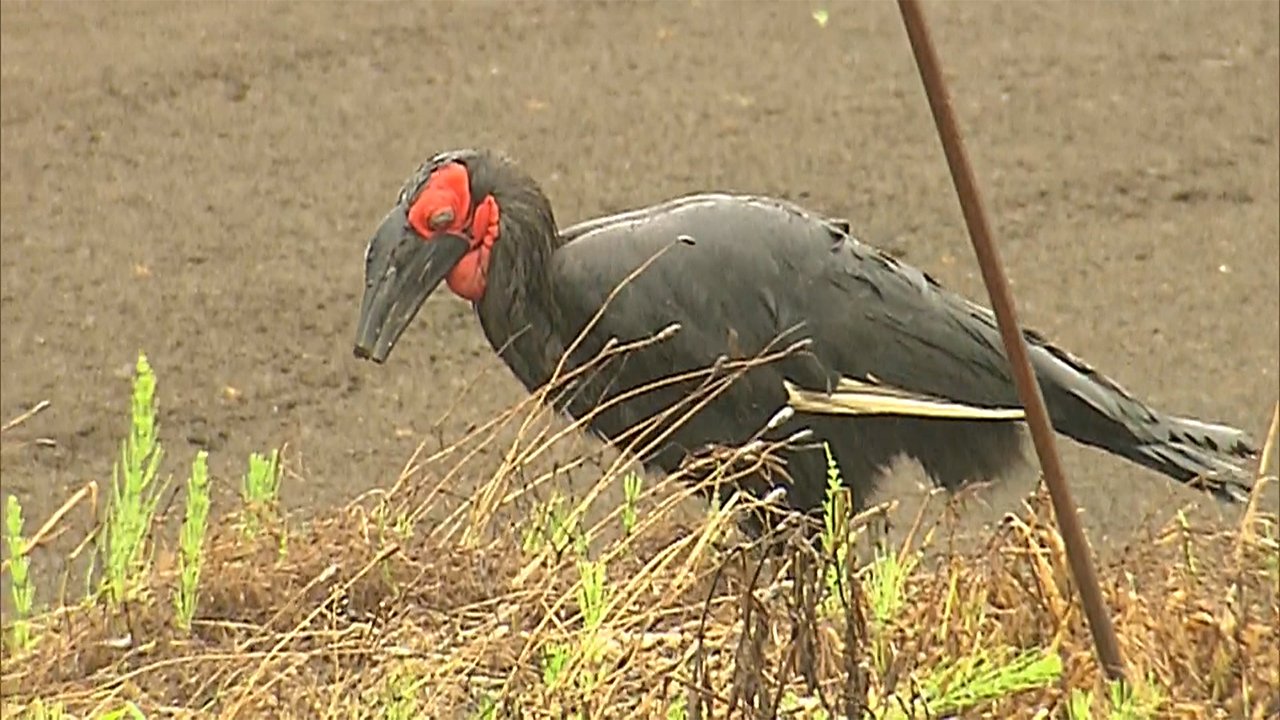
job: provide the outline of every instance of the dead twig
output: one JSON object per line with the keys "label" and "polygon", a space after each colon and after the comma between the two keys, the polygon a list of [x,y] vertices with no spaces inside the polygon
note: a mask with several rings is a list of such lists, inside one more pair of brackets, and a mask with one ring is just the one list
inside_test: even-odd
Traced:
{"label": "dead twig", "polygon": [[44,410],[51,406],[51,401],[46,399],[41,401],[31,408],[18,416],[5,423],[0,429],[0,433],[7,432],[26,422]]}
{"label": "dead twig", "polygon": [[1249,500],[1241,521],[1239,535],[1237,539],[1236,556],[1240,558],[1246,545],[1256,542],[1256,530],[1259,502],[1265,487],[1273,477],[1266,474],[1271,465],[1280,432],[1280,401],[1275,406],[1267,437],[1261,452],[1254,486],[1251,491]]}
{"label": "dead twig", "polygon": [[[49,535],[71,509],[86,497],[91,497],[92,515],[96,518],[97,510],[97,482],[89,481],[59,507],[26,543],[23,551],[24,555],[48,540],[54,539]],[[0,566],[0,574],[8,569],[11,560],[7,557]]]}
{"label": "dead twig", "polygon": [[1257,474],[1259,478],[1266,476],[1268,468],[1270,467],[1273,460],[1278,438],[1280,434],[1280,402],[1277,402],[1273,411],[1273,415],[1265,444],[1261,452]]}

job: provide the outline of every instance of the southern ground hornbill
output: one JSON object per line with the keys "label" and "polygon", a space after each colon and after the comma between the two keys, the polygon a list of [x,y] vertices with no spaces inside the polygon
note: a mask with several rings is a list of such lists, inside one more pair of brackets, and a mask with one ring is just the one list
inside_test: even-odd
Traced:
{"label": "southern ground hornbill", "polygon": [[[485,150],[459,150],[432,156],[407,182],[367,247],[364,291],[355,344],[356,355],[382,364],[424,301],[443,280],[455,294],[473,303],[486,337],[521,382],[532,392],[548,382],[569,350],[562,372],[569,372],[621,343],[652,339],[579,377],[555,404],[576,419],[604,406],[588,423],[594,433],[619,445],[624,433],[689,397],[707,378],[673,382],[637,394],[632,391],[671,377],[786,346],[799,349],[730,377],[726,389],[692,414],[647,432],[669,434],[640,455],[646,467],[672,473],[701,448],[796,436],[807,428],[813,441],[784,451],[785,473],[761,472],[742,484],[755,493],[782,486],[793,509],[819,509],[829,464],[819,441],[826,441],[858,506],[896,456],[914,458],[934,481],[952,490],[968,481],[994,479],[1023,458],[1021,410],[992,312],[945,290],[925,274],[853,238],[847,224],[768,197],[720,194],[693,195],[559,229],[540,186],[506,158]],[[1255,455],[1255,446],[1242,430],[1159,413],[1070,354],[1028,331],[1026,338],[1053,422],[1059,432],[1234,502],[1246,498],[1251,483],[1242,461]]]}

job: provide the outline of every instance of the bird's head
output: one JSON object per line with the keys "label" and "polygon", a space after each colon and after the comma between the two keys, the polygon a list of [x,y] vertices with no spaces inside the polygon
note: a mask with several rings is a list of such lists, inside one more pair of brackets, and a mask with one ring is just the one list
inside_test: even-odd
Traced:
{"label": "bird's head", "polygon": [[366,249],[365,284],[354,349],[355,356],[383,363],[422,305],[443,280],[456,295],[476,303],[484,296],[494,247],[504,233],[505,196],[518,208],[526,204],[518,188],[531,186],[503,157],[481,150],[457,150],[437,154],[424,163],[402,187],[395,205],[378,227]]}

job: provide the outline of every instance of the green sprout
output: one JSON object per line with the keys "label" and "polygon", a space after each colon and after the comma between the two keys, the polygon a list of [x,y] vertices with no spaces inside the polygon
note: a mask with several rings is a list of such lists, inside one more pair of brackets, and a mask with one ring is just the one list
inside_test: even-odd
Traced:
{"label": "green sprout", "polygon": [[885,718],[931,717],[954,716],[979,705],[1050,685],[1060,678],[1062,670],[1061,660],[1055,651],[1036,649],[1018,654],[1004,662],[996,662],[986,650],[977,648],[967,655],[936,667],[919,682],[919,691],[912,699],[901,698],[905,703],[889,702],[886,707]]}
{"label": "green sprout", "polygon": [[262,525],[275,515],[277,508],[280,484],[279,451],[274,449],[267,458],[256,452],[250,455],[248,471],[244,477],[242,492],[242,498],[247,510],[244,529],[247,538],[254,538]]}
{"label": "green sprout", "polygon": [[471,717],[475,720],[497,720],[498,716],[499,705],[497,701],[491,693],[485,693],[479,700],[475,711]]}
{"label": "green sprout", "polygon": [[549,544],[555,556],[558,560],[572,546],[582,544],[583,540],[579,531],[577,520],[565,507],[566,503],[563,497],[557,494],[548,501],[535,507],[531,517],[522,534],[522,550],[528,554],[534,554],[540,551],[544,545]]}
{"label": "green sprout", "polygon": [[828,594],[822,603],[822,611],[830,616],[837,615],[841,606],[841,596],[842,578],[847,577],[849,544],[848,539],[848,510],[850,503],[850,490],[844,486],[838,465],[828,445],[823,443],[827,459],[827,483],[823,504],[823,529],[820,537],[825,555],[833,561],[825,568],[824,579]]}
{"label": "green sprout", "polygon": [[[603,645],[598,633],[604,623],[608,601],[608,591],[606,566],[603,561],[584,561],[577,562],[581,583],[576,596],[583,619],[583,629],[576,646],[566,643],[551,642],[543,649],[542,668],[543,682],[549,688],[554,689],[567,682],[574,682],[580,690],[590,691],[599,679],[598,668],[602,661]],[[569,667],[575,668],[575,673],[566,672]]]}
{"label": "green sprout", "polygon": [[912,555],[902,560],[893,552],[878,553],[868,571],[868,581],[870,604],[874,621],[881,626],[889,624],[905,603],[906,596],[905,585],[918,561],[918,556]]}
{"label": "green sprout", "polygon": [[687,698],[684,694],[677,694],[669,703],[666,714],[666,720],[684,720],[688,717]]}
{"label": "green sprout", "polygon": [[593,686],[597,680],[596,669],[601,662],[603,646],[598,632],[603,625],[607,603],[607,584],[605,563],[601,561],[580,561],[578,565],[581,581],[578,596],[578,600],[584,623],[584,633],[581,643],[580,651],[584,661],[590,668],[584,672],[582,679],[585,686]]}
{"label": "green sprout", "polygon": [[99,716],[103,720],[145,720],[146,716],[133,702],[126,702],[122,707]]}
{"label": "green sprout", "polygon": [[633,531],[637,521],[636,508],[641,491],[643,482],[641,476],[637,473],[632,472],[623,477],[624,502],[621,512],[621,521],[625,535],[630,535]]}
{"label": "green sprout", "polygon": [[1087,718],[1104,717],[1110,720],[1146,720],[1157,716],[1157,711],[1162,703],[1162,698],[1152,679],[1148,678],[1146,683],[1133,687],[1122,681],[1108,681],[1107,711],[1101,714],[1094,713],[1095,696],[1092,691],[1073,688],[1070,694],[1066,708],[1068,720],[1083,720]]}
{"label": "green sprout", "polygon": [[15,496],[9,494],[5,508],[6,542],[9,548],[10,560],[11,590],[13,596],[15,617],[12,628],[11,645],[18,652],[26,650],[34,645],[29,619],[33,610],[35,590],[29,574],[29,549],[22,534],[24,522],[21,504]]}
{"label": "green sprout", "polygon": [[382,689],[380,716],[386,720],[410,720],[421,716],[421,709],[419,705],[419,699],[426,684],[426,679],[418,677],[404,669],[397,669],[385,679]]}
{"label": "green sprout", "polygon": [[68,717],[63,703],[59,701],[47,702],[41,699],[37,698],[26,709],[26,717],[30,720],[62,720]]}
{"label": "green sprout", "polygon": [[542,671],[544,685],[550,688],[555,688],[560,681],[570,658],[570,651],[567,645],[560,643],[549,643],[543,652]]}
{"label": "green sprout", "polygon": [[179,583],[174,599],[176,612],[175,619],[179,629],[190,630],[197,602],[199,581],[203,557],[203,545],[207,528],[210,497],[207,464],[207,452],[202,450],[196,455],[188,481],[184,521],[181,529],[178,559]]}
{"label": "green sprout", "polygon": [[104,531],[107,535],[105,588],[110,602],[116,606],[122,603],[145,576],[147,560],[144,550],[146,538],[163,488],[155,481],[163,452],[157,440],[155,397],[156,378],[145,354],[140,353],[137,361],[132,396],[130,434],[123,443],[120,460],[113,468],[113,490]]}

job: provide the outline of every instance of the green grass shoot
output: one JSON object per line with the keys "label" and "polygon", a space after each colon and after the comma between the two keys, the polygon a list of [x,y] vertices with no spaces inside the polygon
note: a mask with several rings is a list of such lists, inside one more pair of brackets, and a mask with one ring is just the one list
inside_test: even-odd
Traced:
{"label": "green grass shoot", "polygon": [[906,601],[906,583],[918,561],[918,556],[912,554],[900,561],[898,554],[891,552],[878,552],[875,559],[867,571],[868,579],[867,585],[872,618],[879,626],[885,626],[892,622]]}
{"label": "green grass shoot", "polygon": [[163,451],[158,441],[155,400],[156,378],[145,354],[139,353],[133,383],[130,432],[122,446],[120,461],[113,468],[112,494],[104,530],[107,534],[105,588],[109,600],[114,607],[120,605],[146,576],[147,561],[145,543],[162,489],[156,478]]}
{"label": "green grass shoot", "polygon": [[47,703],[40,699],[36,699],[26,708],[26,716],[27,720],[63,720],[68,717],[62,702],[53,702]]}
{"label": "green grass shoot", "polygon": [[562,680],[565,668],[571,656],[569,647],[563,643],[551,642],[544,648],[542,662],[542,679],[545,686],[553,689],[557,687]]}
{"label": "green grass shoot", "polygon": [[280,478],[278,450],[273,450],[268,457],[255,452],[250,455],[248,471],[244,477],[242,492],[242,498],[246,508],[244,531],[247,537],[254,538],[265,522],[274,516],[278,509],[278,502]]}
{"label": "green grass shoot", "polygon": [[687,696],[683,694],[678,694],[669,703],[666,714],[666,720],[684,720],[688,717],[687,700]]}
{"label": "green grass shoot", "polygon": [[24,519],[21,504],[15,496],[9,494],[5,508],[5,534],[10,556],[11,591],[14,603],[14,614],[11,637],[11,647],[17,652],[25,651],[34,645],[29,619],[33,610],[35,589],[29,574],[30,559],[23,534]]}
{"label": "green grass shoot", "polygon": [[637,520],[636,506],[641,493],[643,480],[639,473],[632,472],[627,474],[623,478],[624,502],[621,512],[621,522],[625,534],[630,535],[635,527]]}
{"label": "green grass shoot", "polygon": [[522,549],[527,554],[536,554],[545,546],[549,544],[557,562],[571,548],[582,543],[579,537],[581,533],[577,520],[567,508],[567,503],[562,495],[555,494],[549,500],[534,507],[531,517],[525,526],[522,535]]}
{"label": "green grass shoot", "polygon": [[485,693],[479,700],[475,711],[472,716],[472,720],[498,720],[499,716],[499,704],[492,694]]}
{"label": "green grass shoot", "polygon": [[827,483],[823,503],[823,529],[821,535],[822,546],[825,554],[831,561],[826,567],[824,575],[827,594],[822,603],[822,611],[829,616],[839,616],[842,603],[848,599],[842,597],[841,588],[848,569],[850,540],[848,527],[850,503],[850,491],[844,485],[838,465],[828,444],[823,444],[827,460]]}
{"label": "green grass shoot", "polygon": [[1066,706],[1067,720],[1089,720],[1096,717],[1108,720],[1148,720],[1156,717],[1163,700],[1161,693],[1150,677],[1146,682],[1132,688],[1120,681],[1108,681],[1105,708],[1102,712],[1097,712],[1095,705],[1095,696],[1092,691],[1079,688],[1072,688]]}
{"label": "green grass shoot", "polygon": [[207,452],[202,450],[196,454],[188,480],[184,521],[181,529],[178,558],[179,582],[175,595],[175,621],[179,628],[189,631],[195,613],[203,558],[203,545],[207,527],[210,498],[207,464]]}
{"label": "green grass shoot", "polygon": [[146,720],[145,714],[132,702],[127,702],[115,710],[107,712],[99,716],[100,720]]}
{"label": "green grass shoot", "polygon": [[580,650],[584,662],[588,667],[584,669],[583,678],[584,684],[588,686],[594,685],[597,679],[597,668],[601,661],[603,645],[599,630],[603,625],[606,612],[608,596],[607,575],[605,563],[601,560],[594,561],[580,560],[578,564],[581,582],[578,598],[584,624]]}
{"label": "green grass shoot", "polygon": [[420,699],[424,690],[425,681],[407,668],[403,667],[394,671],[384,680],[380,702],[381,708],[377,715],[385,720],[412,720],[421,716]]}
{"label": "green grass shoot", "polygon": [[1020,692],[1044,687],[1059,680],[1062,672],[1062,662],[1055,649],[1035,649],[1021,652],[1002,662],[992,657],[992,651],[976,648],[965,656],[933,667],[927,675],[918,679],[918,693],[909,701],[905,697],[885,703],[885,718],[930,717],[953,716],[984,703],[1010,697]]}

